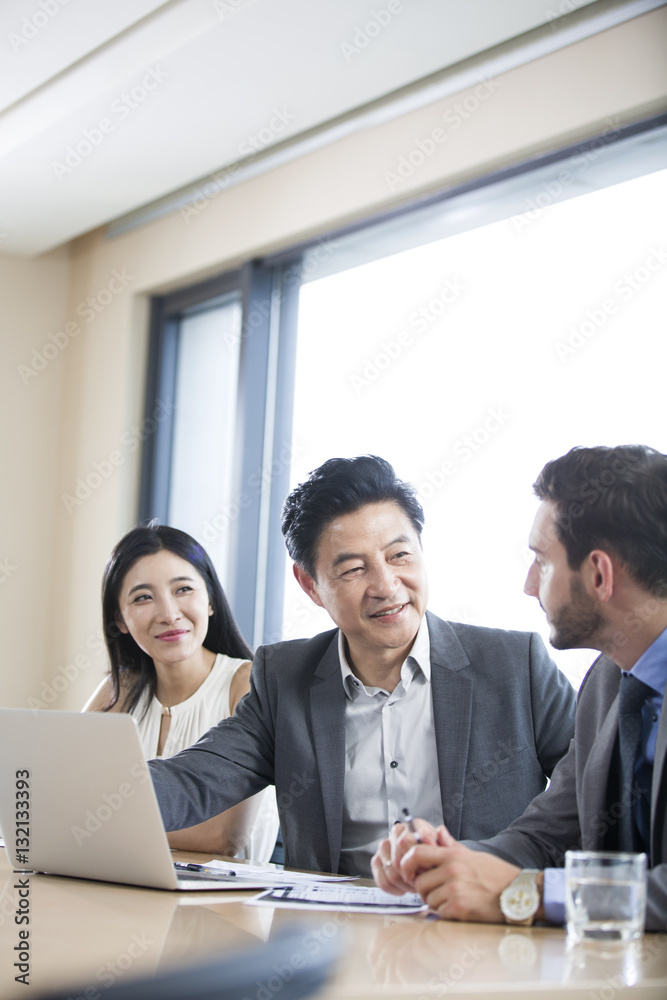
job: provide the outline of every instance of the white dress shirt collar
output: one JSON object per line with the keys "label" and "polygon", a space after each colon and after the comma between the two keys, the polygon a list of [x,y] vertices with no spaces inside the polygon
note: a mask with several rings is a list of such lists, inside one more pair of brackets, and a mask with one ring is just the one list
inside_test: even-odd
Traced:
{"label": "white dress shirt collar", "polygon": [[[427,681],[431,679],[430,646],[430,640],[426,616],[424,615],[412,647],[401,668],[401,682],[406,692],[417,669],[421,670]],[[362,691],[369,695],[375,694],[380,688],[366,687],[354,674],[347,660],[345,646],[345,638],[341,630],[338,630],[338,648],[343,686],[347,697],[351,699]]]}

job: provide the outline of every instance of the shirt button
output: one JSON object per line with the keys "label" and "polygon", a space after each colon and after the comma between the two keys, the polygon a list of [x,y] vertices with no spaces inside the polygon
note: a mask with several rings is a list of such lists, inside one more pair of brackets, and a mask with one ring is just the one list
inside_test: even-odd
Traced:
{"label": "shirt button", "polygon": [[392,760],[390,763],[390,767],[392,768],[396,768],[398,766],[398,762],[396,760]]}

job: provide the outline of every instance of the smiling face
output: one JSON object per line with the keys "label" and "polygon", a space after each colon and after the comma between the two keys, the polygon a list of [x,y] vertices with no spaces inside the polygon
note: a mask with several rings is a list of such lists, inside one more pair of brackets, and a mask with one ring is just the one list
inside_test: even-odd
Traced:
{"label": "smiling face", "polygon": [[419,537],[411,522],[399,505],[393,502],[371,503],[330,522],[320,536],[316,565],[316,579],[295,566],[295,576],[314,602],[325,609],[346,637],[352,666],[367,661],[391,663],[403,662],[414,642],[427,603],[427,582],[423,555]]}
{"label": "smiling face", "polygon": [[597,644],[606,621],[596,603],[586,590],[580,572],[572,570],[568,565],[566,549],[557,537],[555,505],[550,501],[543,501],[538,509],[528,543],[535,555],[524,585],[524,593],[537,598],[546,615],[550,628],[550,642],[555,649],[586,648],[598,648]]}
{"label": "smiling face", "polygon": [[156,668],[178,664],[200,667],[204,658],[203,645],[208,629],[209,617],[212,612],[204,579],[190,563],[168,550],[161,551],[138,559],[127,572],[120,588],[118,624],[122,632],[129,633],[142,650],[153,659]]}

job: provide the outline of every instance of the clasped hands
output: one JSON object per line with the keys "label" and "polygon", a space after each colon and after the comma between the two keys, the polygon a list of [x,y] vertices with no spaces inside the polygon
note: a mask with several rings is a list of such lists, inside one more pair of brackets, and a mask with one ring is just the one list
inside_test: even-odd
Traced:
{"label": "clasped hands", "polygon": [[443,919],[503,923],[499,902],[500,893],[520,873],[520,868],[488,853],[471,850],[455,840],[444,825],[436,828],[424,820],[416,819],[415,824],[421,842],[402,824],[396,824],[392,829],[389,837],[381,842],[371,862],[372,871],[379,889],[398,895],[407,892],[417,892],[435,913]]}

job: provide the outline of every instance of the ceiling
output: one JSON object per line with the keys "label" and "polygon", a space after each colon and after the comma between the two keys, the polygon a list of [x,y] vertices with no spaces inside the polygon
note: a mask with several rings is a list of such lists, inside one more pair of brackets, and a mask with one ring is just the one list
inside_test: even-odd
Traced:
{"label": "ceiling", "polygon": [[450,67],[552,21],[557,12],[583,8],[642,7],[603,0],[377,0],[57,0],[5,0],[0,6],[0,34],[4,47],[0,73],[0,254],[29,256],[43,252],[191,184],[229,164],[261,158],[332,122],[351,122],[364,109]]}

